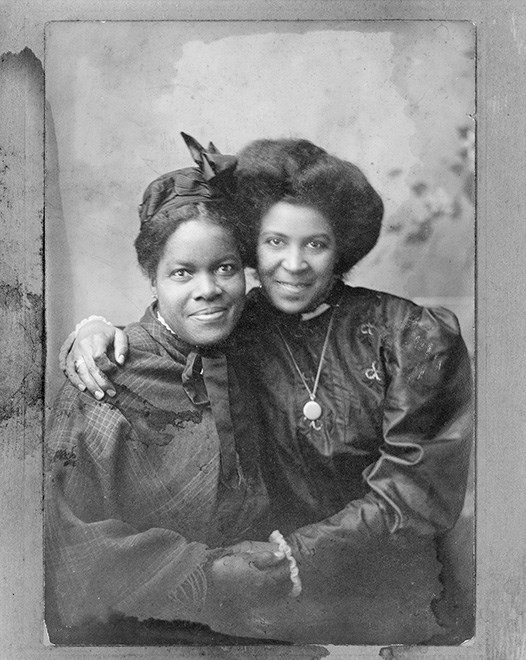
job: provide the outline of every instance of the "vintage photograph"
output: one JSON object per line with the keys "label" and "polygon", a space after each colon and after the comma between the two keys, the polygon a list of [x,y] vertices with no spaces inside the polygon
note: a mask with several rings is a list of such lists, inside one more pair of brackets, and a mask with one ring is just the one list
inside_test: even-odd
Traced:
{"label": "vintage photograph", "polygon": [[59,646],[321,644],[326,645],[460,645],[475,637],[474,457],[475,247],[475,27],[469,21],[281,21],[49,21],[45,33],[45,252],[47,355],[45,397],[44,499],[45,623],[50,642]]}

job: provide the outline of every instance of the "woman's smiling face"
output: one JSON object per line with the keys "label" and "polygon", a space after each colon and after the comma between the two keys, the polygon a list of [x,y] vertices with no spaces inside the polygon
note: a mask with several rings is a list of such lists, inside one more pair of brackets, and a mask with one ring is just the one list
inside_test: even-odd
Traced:
{"label": "woman's smiling face", "polygon": [[223,341],[230,335],[241,315],[244,303],[245,283],[243,267],[237,246],[231,234],[224,228],[206,220],[189,220],[182,223],[168,239],[157,268],[156,278],[152,285],[158,299],[159,311],[172,330],[185,342],[195,345],[210,345]]}
{"label": "woman's smiling face", "polygon": [[294,205],[286,202],[278,202],[263,216],[259,233],[257,254],[258,262],[258,273],[262,287],[275,307],[288,314],[296,314],[313,310],[323,301],[332,287],[337,254],[334,232],[325,216],[315,209],[310,207]]}

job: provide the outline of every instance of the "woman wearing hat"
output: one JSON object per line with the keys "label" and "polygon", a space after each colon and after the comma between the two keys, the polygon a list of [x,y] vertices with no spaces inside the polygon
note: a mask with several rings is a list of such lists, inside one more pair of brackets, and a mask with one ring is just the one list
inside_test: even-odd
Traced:
{"label": "woman wearing hat", "polygon": [[235,159],[213,152],[199,157],[199,167],[173,171],[155,180],[146,190],[140,211],[141,225],[135,244],[138,262],[151,283],[154,300],[139,322],[128,325],[129,356],[125,366],[111,373],[116,396],[100,402],[66,382],[54,404],[46,437],[49,478],[46,493],[46,621],[52,642],[73,644],[233,643],[237,640],[210,631],[236,634],[240,614],[268,599],[272,602],[291,591],[290,565],[277,544],[268,542],[268,499],[257,459],[257,437],[244,416],[251,404],[243,398],[246,388],[227,363],[223,347],[243,311],[245,288],[244,270],[237,243],[233,211],[227,195]]}
{"label": "woman wearing hat", "polygon": [[[303,586],[301,596],[262,613],[274,638],[313,642],[370,644],[423,642],[441,633],[438,603],[442,591],[437,546],[440,536],[454,525],[463,504],[471,442],[471,378],[469,358],[455,316],[444,308],[428,309],[387,293],[346,286],[340,277],[370,251],[378,239],[383,211],[382,202],[359,169],[305,140],[257,140],[241,151],[236,172],[237,211],[243,219],[247,263],[257,269],[261,287],[251,293],[235,334],[236,348],[230,356],[239,374],[248,374],[253,396],[258,405],[263,470],[272,505],[272,525],[282,531],[296,561]],[[111,385],[92,362],[112,344],[121,354],[123,343],[120,333],[102,321],[83,326],[67,358],[67,374],[77,385],[103,394]],[[74,361],[81,357],[86,363],[75,373]]]}

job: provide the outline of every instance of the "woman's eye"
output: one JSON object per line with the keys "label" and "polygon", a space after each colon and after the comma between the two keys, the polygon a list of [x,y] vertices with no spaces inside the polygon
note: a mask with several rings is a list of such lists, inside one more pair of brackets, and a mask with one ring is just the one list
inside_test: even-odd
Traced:
{"label": "woman's eye", "polygon": [[236,265],[232,263],[224,263],[226,264],[221,264],[218,268],[218,272],[221,274],[231,274],[236,273],[238,269]]}
{"label": "woman's eye", "polygon": [[283,239],[275,237],[272,237],[267,239],[267,244],[268,244],[274,247],[281,247],[284,243]]}
{"label": "woman's eye", "polygon": [[316,250],[326,249],[327,245],[324,241],[318,240],[313,240],[308,243],[308,247],[309,247]]}
{"label": "woman's eye", "polygon": [[173,270],[170,274],[170,278],[171,277],[175,279],[184,279],[190,276],[190,275],[189,271],[183,268],[179,269],[177,269]]}

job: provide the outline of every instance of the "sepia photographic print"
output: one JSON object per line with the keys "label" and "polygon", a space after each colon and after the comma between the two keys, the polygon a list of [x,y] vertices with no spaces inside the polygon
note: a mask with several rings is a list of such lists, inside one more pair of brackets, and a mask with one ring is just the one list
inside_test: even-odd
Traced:
{"label": "sepia photographic print", "polygon": [[[46,620],[51,641],[58,644],[254,644],[261,643],[388,644],[460,644],[474,636],[473,472],[470,466],[473,426],[474,279],[475,29],[468,21],[170,22],[51,22],[46,29],[46,246],[48,368],[46,388]],[[114,349],[120,339],[108,334],[107,390],[89,370],[93,358],[101,358],[106,329],[141,321],[127,330],[131,361],[118,364]],[[242,384],[241,391],[231,374],[221,387],[228,390],[232,420],[214,399],[213,382],[221,378],[203,356],[218,345]],[[232,302],[231,318],[202,322],[201,314],[222,314],[234,289],[221,270],[247,267],[247,300],[241,317]],[[213,285],[199,279],[214,259],[230,258],[232,234],[250,254],[252,229],[257,232],[255,255],[216,267]],[[57,358],[61,344],[80,321],[95,314],[105,317],[80,326],[65,369],[71,382],[66,383]],[[289,558],[272,564],[271,532],[278,532]],[[202,362],[200,373],[189,385],[185,378],[195,351]],[[241,485],[229,483],[228,452],[233,449]],[[215,238],[197,242],[201,223]],[[260,464],[242,463],[258,447]],[[211,249],[221,243],[221,231],[230,237],[223,252]],[[219,231],[218,213],[232,225]],[[237,164],[226,163],[224,155],[237,154]],[[162,325],[176,337],[158,336]]]}
{"label": "sepia photographic print", "polygon": [[460,4],[296,3],[285,8],[211,1],[172,7],[158,1],[146,9],[131,1],[66,8],[55,2],[29,10],[5,3],[0,101],[5,119],[0,129],[2,246],[1,306],[3,379],[1,404],[3,500],[1,657],[212,657],[255,658],[522,657],[521,492],[520,406],[511,399],[522,373],[511,353],[523,316],[512,300],[521,278],[517,245],[525,130],[517,112],[523,93],[510,81],[524,47],[524,12],[512,1],[504,12],[466,0]]}

